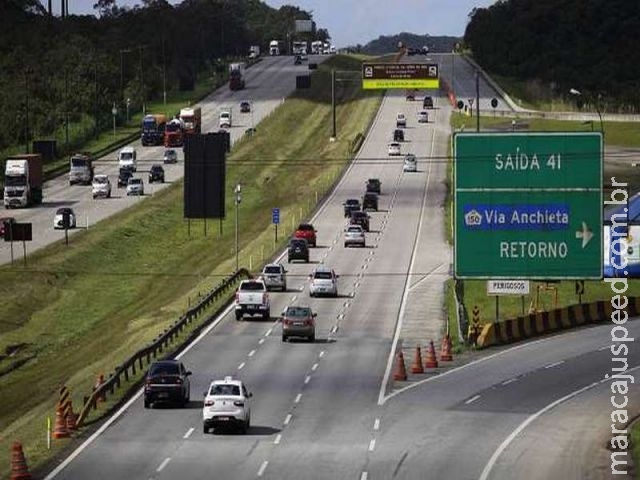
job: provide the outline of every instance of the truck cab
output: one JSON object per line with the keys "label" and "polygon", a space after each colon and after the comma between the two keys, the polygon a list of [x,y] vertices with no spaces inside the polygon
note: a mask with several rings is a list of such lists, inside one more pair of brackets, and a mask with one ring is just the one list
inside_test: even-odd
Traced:
{"label": "truck cab", "polygon": [[119,151],[118,158],[119,168],[124,168],[129,169],[134,172],[137,171],[137,153],[134,147],[124,147]]}
{"label": "truck cab", "polygon": [[219,115],[219,128],[230,128],[232,125],[232,117],[231,110],[223,110]]}
{"label": "truck cab", "polygon": [[272,40],[269,45],[269,55],[272,56],[276,56],[280,55],[279,42],[278,40]]}
{"label": "truck cab", "polygon": [[70,160],[69,183],[71,185],[78,184],[91,185],[92,183],[94,174],[93,159],[90,154],[84,153],[78,153],[71,156]]}
{"label": "truck cab", "polygon": [[5,175],[3,197],[4,208],[28,207],[33,204],[42,204],[43,162],[40,154],[23,154],[13,156],[8,158],[5,165]]}

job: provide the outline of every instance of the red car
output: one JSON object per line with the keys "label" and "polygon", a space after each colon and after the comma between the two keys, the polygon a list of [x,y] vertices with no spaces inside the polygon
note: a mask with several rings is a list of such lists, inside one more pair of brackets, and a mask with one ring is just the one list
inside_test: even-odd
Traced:
{"label": "red car", "polygon": [[297,229],[294,235],[295,238],[305,239],[310,247],[316,247],[316,231],[313,226],[314,225],[308,224],[300,224]]}
{"label": "red car", "polygon": [[5,234],[5,222],[8,222],[15,223],[15,218],[11,217],[4,217],[0,218],[0,238],[4,238]]}

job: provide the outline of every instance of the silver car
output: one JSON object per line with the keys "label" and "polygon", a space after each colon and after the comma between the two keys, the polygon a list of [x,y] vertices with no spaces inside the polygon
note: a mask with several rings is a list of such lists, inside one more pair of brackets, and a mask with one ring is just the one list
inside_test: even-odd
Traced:
{"label": "silver car", "polygon": [[165,164],[174,164],[178,162],[178,156],[176,150],[172,149],[167,149],[164,151],[163,162]]}
{"label": "silver car", "polygon": [[417,172],[417,161],[415,155],[411,154],[407,154],[404,159],[403,168],[403,172]]}
{"label": "silver car", "polygon": [[110,198],[111,196],[111,184],[107,175],[101,175],[95,175],[92,184],[92,195],[94,199],[99,197]]}
{"label": "silver car", "polygon": [[365,247],[365,233],[361,225],[350,224],[345,228],[344,233],[344,247],[356,246]]}
{"label": "silver car", "polygon": [[268,290],[275,289],[279,289],[284,292],[287,288],[286,283],[286,269],[280,264],[278,263],[266,264],[262,271],[261,276]]}
{"label": "silver car", "polygon": [[322,295],[337,297],[338,293],[338,288],[337,279],[338,277],[333,270],[323,265],[319,265],[310,276],[309,292],[311,297]]}
{"label": "silver car", "polygon": [[128,181],[126,192],[127,196],[133,195],[137,195],[139,196],[144,195],[144,184],[142,178],[135,178],[131,177]]}

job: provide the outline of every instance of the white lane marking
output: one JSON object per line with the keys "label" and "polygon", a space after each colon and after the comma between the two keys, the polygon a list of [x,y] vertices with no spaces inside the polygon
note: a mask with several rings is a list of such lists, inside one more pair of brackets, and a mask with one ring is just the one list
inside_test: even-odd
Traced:
{"label": "white lane marking", "polygon": [[360,479],[361,480],[367,480],[368,478],[368,473],[366,472],[362,472]]}
{"label": "white lane marking", "polygon": [[601,351],[609,349],[611,347],[608,345],[604,345],[606,346],[603,346],[597,349],[597,351]]}
{"label": "white lane marking", "polygon": [[274,445],[275,443],[276,445],[280,443],[282,435],[280,434],[279,434],[275,437],[274,441]]}
{"label": "white lane marking", "polygon": [[170,461],[171,459],[170,457],[166,457],[158,467],[156,470],[158,473],[162,471]]}
{"label": "white lane marking", "polygon": [[374,439],[373,438],[370,442],[368,450],[371,452],[375,449],[376,440]]}
{"label": "white lane marking", "polygon": [[558,366],[564,363],[565,363],[563,359],[562,361],[555,362],[545,366],[544,368],[547,369],[552,368],[556,366]]}
{"label": "white lane marking", "polygon": [[294,403],[298,404],[300,400],[302,396],[302,395],[300,392],[296,397],[294,401]]}
{"label": "white lane marking", "polygon": [[266,468],[268,464],[268,461],[264,461],[261,466],[259,470],[258,471],[257,476],[260,477],[263,475]]}
{"label": "white lane marking", "polygon": [[291,420],[292,416],[291,414],[288,414],[285,419],[284,421],[284,425],[288,425]]}
{"label": "white lane marking", "polygon": [[340,313],[342,314],[339,314],[337,318],[339,319],[337,320],[342,320],[344,317],[344,313]]}
{"label": "white lane marking", "polygon": [[358,288],[360,284],[359,282],[355,282],[354,285],[355,288]]}
{"label": "white lane marking", "polygon": [[299,287],[298,291],[302,292],[303,290],[304,292],[304,285],[300,287]]}
{"label": "white lane marking", "polygon": [[373,426],[374,431],[378,431],[380,427],[380,419],[378,418],[376,418],[374,422],[374,428]]}
{"label": "white lane marking", "polygon": [[364,264],[363,267],[364,271],[365,270],[368,268],[369,264]]}
{"label": "white lane marking", "polygon": [[260,344],[264,343],[265,339],[263,338],[261,338],[258,343]]}
{"label": "white lane marking", "polygon": [[311,378],[310,376],[306,376],[304,383],[304,384],[308,384]]}
{"label": "white lane marking", "polygon": [[502,383],[503,386],[507,385],[514,382],[518,380],[518,378],[513,378],[508,380],[507,380],[503,382]]}
{"label": "white lane marking", "polygon": [[424,281],[428,279],[434,274],[438,272],[443,266],[448,266],[444,263],[442,263],[437,266],[431,270],[427,272],[424,276],[408,288],[411,291]]}
{"label": "white lane marking", "polygon": [[190,437],[194,430],[194,427],[192,427],[184,434],[183,439],[188,439]]}
{"label": "white lane marking", "polygon": [[294,295],[291,301],[291,303],[295,302],[297,298],[297,295]]}
{"label": "white lane marking", "polygon": [[270,335],[273,329],[274,328],[270,328],[265,334],[265,337]]}
{"label": "white lane marking", "polygon": [[319,354],[319,358],[323,358],[324,354],[325,356],[325,351],[321,351]]}
{"label": "white lane marking", "polygon": [[330,332],[331,334],[335,334],[337,332],[338,326],[336,325],[334,325],[331,330]]}
{"label": "white lane marking", "polygon": [[245,365],[245,362],[243,362],[238,366],[238,370],[242,369]]}
{"label": "white lane marking", "polygon": [[250,351],[248,355],[250,357],[251,357],[255,354],[256,350],[255,349],[251,351]]}
{"label": "white lane marking", "polygon": [[463,403],[467,404],[467,405],[472,403],[480,398],[480,395],[475,395]]}
{"label": "white lane marking", "polygon": [[315,363],[312,367],[312,371],[315,371],[318,367],[318,363]]}

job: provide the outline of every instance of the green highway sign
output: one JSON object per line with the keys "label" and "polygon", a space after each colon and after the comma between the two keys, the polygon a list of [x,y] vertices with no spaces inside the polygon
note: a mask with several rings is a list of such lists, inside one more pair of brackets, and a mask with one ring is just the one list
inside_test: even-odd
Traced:
{"label": "green highway sign", "polygon": [[602,278],[603,253],[602,226],[602,134],[588,133],[456,133],[454,139],[455,215],[455,274],[457,278],[549,279]]}

